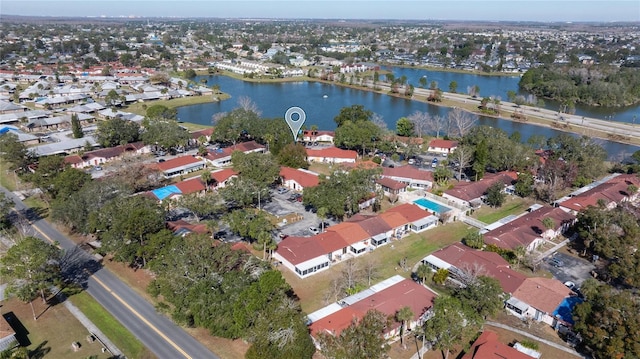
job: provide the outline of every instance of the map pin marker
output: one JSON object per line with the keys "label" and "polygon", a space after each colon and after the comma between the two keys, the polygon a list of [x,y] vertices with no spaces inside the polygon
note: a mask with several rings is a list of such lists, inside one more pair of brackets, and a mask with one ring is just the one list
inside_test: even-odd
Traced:
{"label": "map pin marker", "polygon": [[[298,134],[304,123],[306,119],[306,115],[304,111],[299,107],[290,107],[286,112],[284,118],[289,127],[293,135],[294,141],[296,143]],[[293,115],[295,114],[299,115],[295,121]]]}

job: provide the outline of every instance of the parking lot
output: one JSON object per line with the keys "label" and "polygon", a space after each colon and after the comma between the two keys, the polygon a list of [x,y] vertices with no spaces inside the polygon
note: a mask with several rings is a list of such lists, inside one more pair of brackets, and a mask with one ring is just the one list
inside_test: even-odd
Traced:
{"label": "parking lot", "polygon": [[555,278],[564,283],[568,281],[575,283],[577,287],[580,287],[585,280],[591,277],[591,273],[595,268],[595,266],[587,260],[559,252],[546,258],[541,264],[541,268],[550,272]]}

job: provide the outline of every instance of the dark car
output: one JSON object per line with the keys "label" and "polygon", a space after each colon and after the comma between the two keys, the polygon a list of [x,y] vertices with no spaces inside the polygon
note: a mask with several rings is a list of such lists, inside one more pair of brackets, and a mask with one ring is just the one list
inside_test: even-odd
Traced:
{"label": "dark car", "polygon": [[225,231],[219,231],[214,234],[214,239],[222,239],[226,238],[227,234],[227,232]]}

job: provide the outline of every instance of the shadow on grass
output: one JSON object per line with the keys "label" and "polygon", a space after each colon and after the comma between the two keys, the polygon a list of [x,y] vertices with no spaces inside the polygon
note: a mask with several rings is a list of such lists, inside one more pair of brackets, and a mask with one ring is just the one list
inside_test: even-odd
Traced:
{"label": "shadow on grass", "polygon": [[51,351],[51,347],[45,345],[49,343],[46,340],[41,343],[34,349],[29,351],[29,358],[32,359],[41,359],[47,354]]}
{"label": "shadow on grass", "polygon": [[16,334],[15,337],[20,346],[28,347],[31,343],[28,337],[29,332],[19,319],[14,312],[9,312],[3,315],[4,318]]}

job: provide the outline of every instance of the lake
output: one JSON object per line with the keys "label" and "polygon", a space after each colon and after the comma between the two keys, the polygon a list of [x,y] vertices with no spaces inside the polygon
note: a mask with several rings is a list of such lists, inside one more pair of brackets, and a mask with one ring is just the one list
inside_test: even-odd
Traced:
{"label": "lake", "polygon": [[[222,91],[231,95],[231,99],[215,103],[200,104],[178,108],[178,120],[186,122],[209,125],[214,114],[221,112],[228,112],[238,107],[238,98],[248,97],[257,105],[263,117],[274,118],[282,118],[289,107],[296,106],[301,107],[306,113],[306,126],[317,125],[319,129],[332,130],[336,127],[333,119],[339,112],[341,108],[357,104],[363,105],[367,109],[382,117],[390,129],[394,129],[396,121],[401,117],[406,117],[417,111],[427,112],[431,115],[448,116],[448,108],[375,93],[368,91],[315,82],[257,83],[247,82],[224,76],[196,76],[195,81],[199,83],[202,78],[207,79],[206,86],[218,85]],[[482,89],[494,89],[506,92],[514,85],[516,90],[518,78],[510,77],[495,77],[439,72],[435,72],[442,76],[443,81],[452,78],[460,85],[478,80],[481,94],[486,95]],[[480,117],[479,124],[500,128],[509,134],[519,131],[524,142],[532,135],[555,136],[561,132],[552,129],[499,119]],[[621,144],[602,140],[601,143],[611,157],[625,156],[640,149],[640,147]],[[397,69],[399,74],[406,74],[407,78],[411,79],[420,74],[406,71],[428,71],[413,69]],[[467,76],[472,76],[468,82],[461,82]],[[449,88],[447,82],[439,87]]]}

